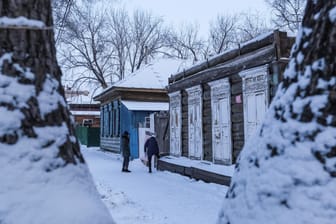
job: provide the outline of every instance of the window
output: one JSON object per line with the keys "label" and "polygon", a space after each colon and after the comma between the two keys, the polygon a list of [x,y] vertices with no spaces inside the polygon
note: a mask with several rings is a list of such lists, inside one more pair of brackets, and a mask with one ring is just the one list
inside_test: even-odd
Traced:
{"label": "window", "polygon": [[93,120],[91,119],[83,119],[82,124],[83,126],[87,127],[91,127],[93,123]]}
{"label": "window", "polygon": [[120,136],[120,118],[119,103],[118,101],[114,101],[113,104],[111,111],[111,136],[116,137]]}

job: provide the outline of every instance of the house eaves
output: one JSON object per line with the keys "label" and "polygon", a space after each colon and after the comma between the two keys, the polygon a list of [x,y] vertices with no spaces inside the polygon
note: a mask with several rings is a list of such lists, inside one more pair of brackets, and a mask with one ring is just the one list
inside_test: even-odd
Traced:
{"label": "house eaves", "polygon": [[93,97],[95,98],[92,98],[96,101],[100,101],[101,102],[107,99],[111,99],[118,98],[122,93],[123,92],[142,93],[167,93],[167,89],[155,89],[147,88],[121,87],[111,86],[113,87],[111,87],[99,94]]}

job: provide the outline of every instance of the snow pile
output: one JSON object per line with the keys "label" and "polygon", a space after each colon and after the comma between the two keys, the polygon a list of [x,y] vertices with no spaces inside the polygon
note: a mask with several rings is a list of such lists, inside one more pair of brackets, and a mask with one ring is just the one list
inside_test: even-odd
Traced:
{"label": "snow pile", "polygon": [[[293,56],[285,73],[285,82],[281,85],[261,127],[245,146],[242,152],[219,218],[218,223],[242,224],[257,223],[263,224],[268,223],[280,224],[289,223],[297,223],[304,224],[309,223],[330,224],[335,223],[336,215],[336,160],[335,156],[336,140],[335,115],[330,114],[324,119],[327,110],[332,104],[329,97],[335,87],[336,82],[334,70],[331,78],[323,74],[331,62],[326,62],[324,58],[317,59],[310,64],[303,64],[304,59],[299,51],[299,46],[303,46],[303,55],[309,57],[317,53],[309,50],[317,48],[308,45],[310,40],[315,34],[312,29],[303,28],[296,40]],[[310,88],[315,81],[319,87],[314,91]]]}
{"label": "snow pile", "polygon": [[[30,134],[31,138],[27,137],[28,124],[24,123],[25,113],[29,110],[29,115],[36,113],[42,119],[61,105],[65,106],[65,102],[62,96],[56,91],[58,84],[51,76],[47,76],[42,89],[37,95],[33,82],[35,76],[28,68],[24,68],[17,64],[13,63],[12,54],[7,53],[0,57],[0,168],[0,223],[11,224],[25,224],[29,223],[40,224],[58,224],[62,223],[83,224],[109,224],[113,223],[106,208],[100,199],[86,165],[77,161],[77,165],[67,164],[59,156],[60,148],[72,147],[66,144],[67,138],[76,143],[75,137],[71,135],[65,122],[59,125],[38,127],[31,127]],[[3,73],[3,66],[12,66],[17,76],[13,78]],[[38,112],[32,111],[29,105],[31,98],[37,99]],[[6,141],[12,144],[1,144]],[[25,130],[21,129],[24,125]]]}
{"label": "snow pile", "polygon": [[[61,158],[56,159],[59,150],[54,147],[51,149],[39,149],[40,142],[29,139],[23,139],[18,143],[11,146],[0,144],[0,174],[1,178],[0,191],[0,222],[11,224],[25,224],[29,223],[40,224],[48,223],[53,224],[67,223],[78,224],[88,223],[93,224],[113,223],[105,207],[101,202],[94,185],[92,183],[92,179],[86,166],[82,164],[64,166],[64,162]],[[45,133],[56,138],[57,132]]]}

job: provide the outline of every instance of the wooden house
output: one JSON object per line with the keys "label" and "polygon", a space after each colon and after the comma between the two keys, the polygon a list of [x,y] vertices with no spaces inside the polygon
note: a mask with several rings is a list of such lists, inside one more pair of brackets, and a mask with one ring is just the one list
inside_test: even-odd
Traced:
{"label": "wooden house", "polygon": [[294,38],[288,37],[285,32],[273,31],[273,32],[262,35],[233,49],[211,58],[170,77],[168,89],[170,108],[170,154],[176,156],[183,156],[191,159],[204,160],[219,164],[229,165],[234,163],[245,142],[254,132],[259,125],[270,103],[279,82],[282,78],[282,74],[287,63]]}
{"label": "wooden house", "polygon": [[130,134],[131,158],[138,158],[143,151],[144,140],[144,133],[150,126],[150,114],[161,111],[168,111],[169,107],[169,99],[166,87],[168,83],[168,77],[177,72],[179,67],[183,64],[180,60],[164,59],[153,62],[136,71],[94,97],[94,99],[101,102],[101,123],[100,148],[116,152],[120,152],[120,142],[122,133],[127,130]]}
{"label": "wooden house", "polygon": [[86,90],[75,90],[71,88],[67,87],[65,87],[65,96],[70,109],[70,111],[74,118],[75,124],[76,126],[99,127],[100,125],[100,105],[96,102],[92,102],[91,95],[90,97],[90,92]]}

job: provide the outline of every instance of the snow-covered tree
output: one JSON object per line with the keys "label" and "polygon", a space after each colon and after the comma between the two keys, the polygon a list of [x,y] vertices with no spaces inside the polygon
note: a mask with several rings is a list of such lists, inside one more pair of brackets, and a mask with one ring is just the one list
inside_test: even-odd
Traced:
{"label": "snow-covered tree", "polygon": [[101,201],[93,183],[91,176],[80,152],[69,111],[64,98],[64,93],[60,83],[61,73],[56,60],[52,16],[50,4],[50,0],[0,0],[0,178],[0,223],[13,224],[23,224],[30,223],[39,224],[46,223],[109,224],[114,222],[107,210]]}
{"label": "snow-covered tree", "polygon": [[336,6],[336,0],[308,0],[302,25],[293,48],[289,65],[285,72],[283,81],[261,127],[246,145],[241,153],[233,178],[221,211],[218,223],[242,224],[257,223],[294,223],[298,224],[309,223],[330,224],[335,223],[336,217],[336,75]]}

